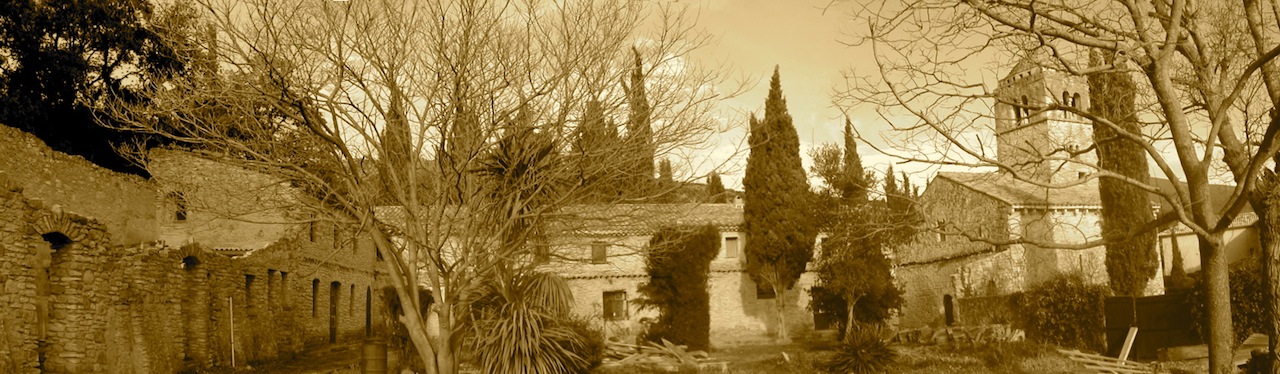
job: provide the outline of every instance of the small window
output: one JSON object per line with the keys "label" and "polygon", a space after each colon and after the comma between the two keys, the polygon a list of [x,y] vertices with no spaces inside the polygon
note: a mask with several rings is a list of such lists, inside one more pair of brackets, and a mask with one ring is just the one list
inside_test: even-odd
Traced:
{"label": "small window", "polygon": [[355,285],[349,285],[349,299],[348,307],[349,305],[348,315],[353,317],[354,313],[355,295],[354,293],[355,289]]}
{"label": "small window", "polygon": [[1029,102],[1027,97],[1022,95],[1021,100],[1021,109],[1023,112],[1024,116],[1029,118],[1031,114],[1031,111],[1029,107]]}
{"label": "small window", "polygon": [[1079,108],[1079,106],[1083,104],[1080,99],[1081,99],[1081,97],[1079,93],[1075,93],[1072,97],[1070,105],[1074,108]]}
{"label": "small window", "polygon": [[246,309],[252,309],[254,304],[253,299],[252,287],[256,276],[246,274],[245,276],[245,281]]}
{"label": "small window", "polygon": [[170,197],[174,204],[174,221],[186,221],[188,216],[188,204],[183,193],[178,192],[170,193]]}
{"label": "small window", "polygon": [[544,264],[549,262],[550,256],[550,245],[546,243],[539,242],[534,244],[533,252],[535,264]]}
{"label": "small window", "polygon": [[1078,179],[1082,179],[1086,178],[1089,174],[1086,172],[1078,172]]}
{"label": "small window", "polygon": [[308,239],[311,243],[316,241],[316,229],[315,225],[314,216],[310,222],[308,222]]}
{"label": "small window", "polygon": [[603,317],[605,320],[612,321],[626,320],[628,317],[626,291],[607,291],[603,293]]}
{"label": "small window", "polygon": [[288,293],[289,295],[288,286],[288,273],[284,271],[280,271],[280,287],[279,298],[280,300],[279,304],[283,306],[289,306]]}
{"label": "small window", "polygon": [[764,283],[756,282],[756,298],[759,300],[772,299],[776,299],[776,294],[772,286]]}
{"label": "small window", "polygon": [[1062,102],[1061,100],[1062,105],[1068,105],[1068,103],[1071,103],[1070,99],[1070,95],[1067,91],[1063,91],[1062,94]]}
{"label": "small window", "polygon": [[312,317],[317,317],[317,304],[318,286],[320,282],[318,279],[313,279],[312,285],[311,312]]}
{"label": "small window", "polygon": [[267,286],[266,290],[267,296],[266,305],[269,309],[274,306],[275,287],[276,270],[272,269],[268,269],[267,274]]}
{"label": "small window", "polygon": [[735,236],[733,237],[724,237],[724,258],[738,258],[740,255],[740,250],[741,250],[739,238]]}
{"label": "small window", "polygon": [[608,252],[609,244],[602,242],[597,241],[592,243],[592,264],[603,264],[607,263]]}

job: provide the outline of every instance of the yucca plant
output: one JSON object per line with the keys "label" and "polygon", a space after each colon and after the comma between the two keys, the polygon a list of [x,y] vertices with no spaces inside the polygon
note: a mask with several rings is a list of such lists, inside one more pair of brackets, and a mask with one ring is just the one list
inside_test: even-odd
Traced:
{"label": "yucca plant", "polygon": [[881,373],[887,372],[897,358],[897,353],[886,343],[885,331],[878,325],[855,324],[838,347],[832,357],[822,365],[822,369],[830,373],[849,374],[847,373],[858,374]]}
{"label": "yucca plant", "polygon": [[562,374],[587,372],[598,360],[593,358],[598,355],[597,348],[581,330],[582,326],[575,321],[571,313],[573,298],[566,281],[552,274],[527,272],[486,283],[474,296],[468,323],[472,336],[470,349],[473,360],[485,373],[529,373]]}

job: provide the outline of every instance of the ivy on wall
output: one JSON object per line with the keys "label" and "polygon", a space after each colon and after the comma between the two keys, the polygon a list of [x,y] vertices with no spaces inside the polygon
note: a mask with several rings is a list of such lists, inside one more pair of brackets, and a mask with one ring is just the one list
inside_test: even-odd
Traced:
{"label": "ivy on wall", "polygon": [[652,341],[668,340],[674,343],[687,345],[690,350],[706,350],[709,346],[709,328],[710,322],[708,280],[711,262],[719,252],[720,234],[715,226],[708,225],[699,227],[664,228],[652,237],[646,252],[646,270],[650,279],[638,288],[642,296],[639,302],[642,307],[659,310],[659,315],[644,334],[645,338]]}

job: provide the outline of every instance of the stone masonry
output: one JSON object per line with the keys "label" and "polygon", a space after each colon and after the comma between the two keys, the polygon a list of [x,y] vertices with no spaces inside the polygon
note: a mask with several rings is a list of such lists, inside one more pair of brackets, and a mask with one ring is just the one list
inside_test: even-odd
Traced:
{"label": "stone masonry", "polygon": [[[303,220],[283,206],[264,204],[263,188],[247,188],[246,183],[285,189],[287,185],[265,179],[267,175],[233,168],[183,151],[165,151],[152,156],[169,174],[150,180],[99,169],[81,158],[55,153],[31,136],[0,125],[0,147],[9,157],[0,160],[0,373],[172,373],[188,369],[230,365],[233,353],[238,365],[288,357],[313,347],[360,338],[381,329],[376,322],[385,321],[380,268],[373,247],[346,229],[321,220]],[[175,213],[180,209],[169,196],[176,190],[193,191],[184,197],[185,218]],[[257,211],[236,217],[213,208],[256,206]]]}

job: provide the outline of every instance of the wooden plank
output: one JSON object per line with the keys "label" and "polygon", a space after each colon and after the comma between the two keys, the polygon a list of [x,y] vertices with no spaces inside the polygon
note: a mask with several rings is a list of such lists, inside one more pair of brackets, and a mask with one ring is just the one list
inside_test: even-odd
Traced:
{"label": "wooden plank", "polygon": [[1121,360],[1127,360],[1128,358],[1138,331],[1138,326],[1131,326],[1127,334],[1120,353],[1118,357]]}

